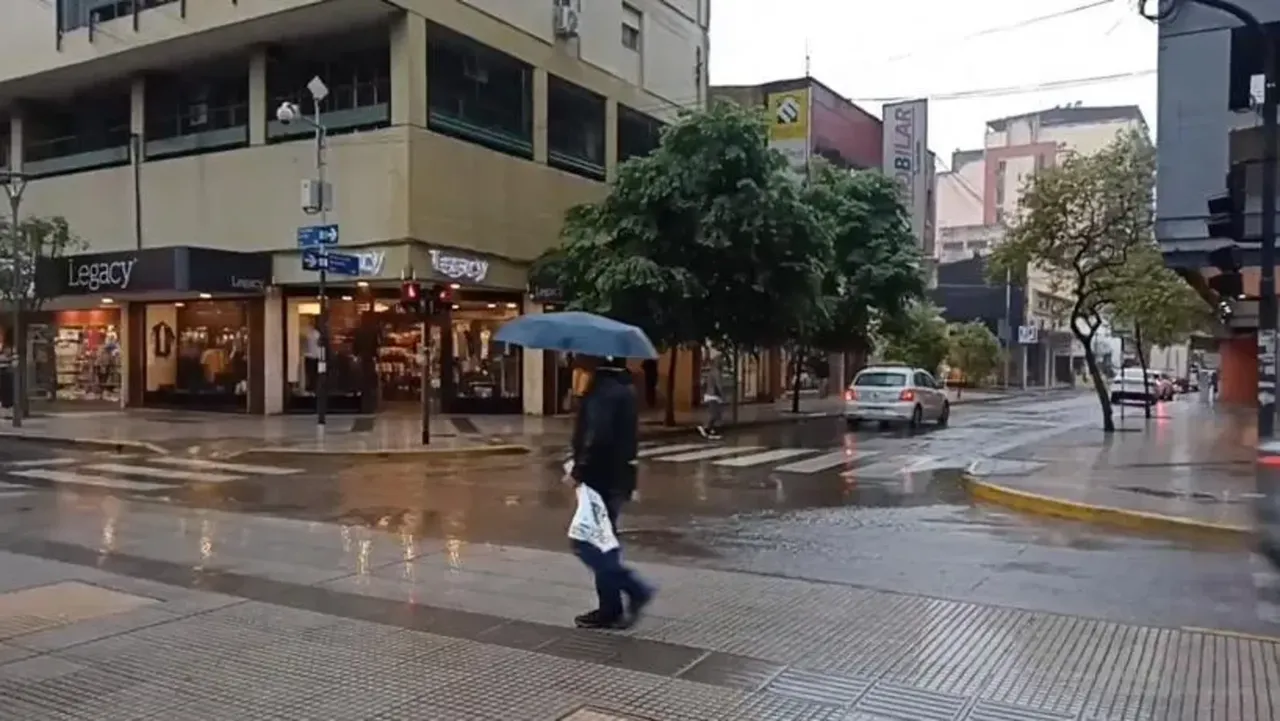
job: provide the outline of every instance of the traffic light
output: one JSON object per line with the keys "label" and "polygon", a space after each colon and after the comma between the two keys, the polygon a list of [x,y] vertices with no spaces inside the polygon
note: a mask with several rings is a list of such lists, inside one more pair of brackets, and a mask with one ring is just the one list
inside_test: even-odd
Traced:
{"label": "traffic light", "polygon": [[400,306],[404,311],[415,315],[421,313],[423,308],[421,285],[415,281],[407,281],[402,284],[400,299]]}
{"label": "traffic light", "polygon": [[1245,239],[1244,217],[1246,193],[1244,166],[1233,166],[1227,177],[1227,193],[1211,197],[1208,201],[1208,218],[1206,222],[1208,237],[1226,239],[1238,242]]}
{"label": "traffic light", "polygon": [[437,315],[443,313],[451,308],[453,299],[452,289],[449,286],[438,284],[432,287],[430,297],[428,301],[428,313],[431,315]]}
{"label": "traffic light", "polygon": [[1233,243],[1215,249],[1208,254],[1209,263],[1221,272],[1209,278],[1208,285],[1223,299],[1239,299],[1243,294],[1243,281],[1240,271],[1244,262],[1241,250],[1237,244]]}

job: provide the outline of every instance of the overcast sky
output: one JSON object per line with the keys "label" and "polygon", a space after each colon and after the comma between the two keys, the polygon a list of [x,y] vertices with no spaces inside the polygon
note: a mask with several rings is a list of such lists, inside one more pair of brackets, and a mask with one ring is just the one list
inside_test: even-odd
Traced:
{"label": "overcast sky", "polygon": [[747,0],[719,0],[712,7],[710,71],[712,84],[750,84],[804,75],[807,44],[813,76],[879,116],[882,98],[930,96],[930,146],[947,163],[952,150],[981,147],[985,120],[1081,101],[1087,105],[1138,104],[1155,130],[1156,83],[1154,73],[1112,82],[962,99],[946,99],[947,95],[991,88],[1018,88],[1098,76],[1154,70],[1156,63],[1156,27],[1137,14],[1134,0],[1111,0],[1107,5],[1001,32],[979,33],[1088,4],[1089,0]]}

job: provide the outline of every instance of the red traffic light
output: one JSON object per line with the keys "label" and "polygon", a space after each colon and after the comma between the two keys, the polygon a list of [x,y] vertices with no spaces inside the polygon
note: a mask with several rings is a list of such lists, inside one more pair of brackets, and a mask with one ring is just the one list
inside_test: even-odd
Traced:
{"label": "red traffic light", "polygon": [[402,298],[407,301],[415,301],[419,299],[421,293],[421,289],[419,284],[415,282],[407,282],[402,287]]}

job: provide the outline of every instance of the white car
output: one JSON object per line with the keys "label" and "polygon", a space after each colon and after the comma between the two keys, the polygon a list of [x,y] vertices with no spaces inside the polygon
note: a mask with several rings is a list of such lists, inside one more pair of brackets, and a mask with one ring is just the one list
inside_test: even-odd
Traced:
{"label": "white car", "polygon": [[926,421],[935,422],[942,427],[949,421],[950,407],[945,391],[930,373],[922,369],[903,366],[878,365],[866,368],[859,372],[845,392],[845,417],[850,428],[856,428],[861,421],[868,420],[879,421],[882,425],[897,422],[916,428]]}
{"label": "white car", "polygon": [[1144,381],[1144,374],[1142,368],[1130,367],[1121,370],[1111,382],[1110,393],[1111,402],[1115,404],[1132,401],[1148,405],[1153,405],[1161,399],[1165,392],[1160,380],[1154,372],[1149,372]]}

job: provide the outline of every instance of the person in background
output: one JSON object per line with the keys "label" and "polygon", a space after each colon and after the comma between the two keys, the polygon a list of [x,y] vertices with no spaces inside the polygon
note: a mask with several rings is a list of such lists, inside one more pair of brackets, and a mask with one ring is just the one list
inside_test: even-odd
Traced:
{"label": "person in background", "polygon": [[645,403],[647,408],[652,409],[657,407],[658,367],[658,361],[655,359],[644,359],[641,364],[644,380],[644,385]]}
{"label": "person in background", "polygon": [[700,435],[710,440],[717,440],[721,438],[720,432],[722,421],[724,405],[724,395],[720,367],[718,360],[712,360],[704,366],[702,377],[702,402],[707,408],[708,418],[706,424],[697,426]]}
{"label": "person in background", "polygon": [[[584,484],[598,493],[604,502],[614,533],[618,536],[618,521],[622,507],[632,496],[636,488],[638,432],[638,406],[631,374],[624,359],[579,357],[577,366],[591,379],[581,398],[572,441],[573,456],[565,481],[574,484]],[[575,624],[582,628],[623,629],[634,625],[655,592],[622,563],[622,547],[606,552],[587,542],[574,540],[572,544],[576,554],[594,574],[598,603],[597,608],[576,617]],[[629,602],[623,605],[624,594]]]}

